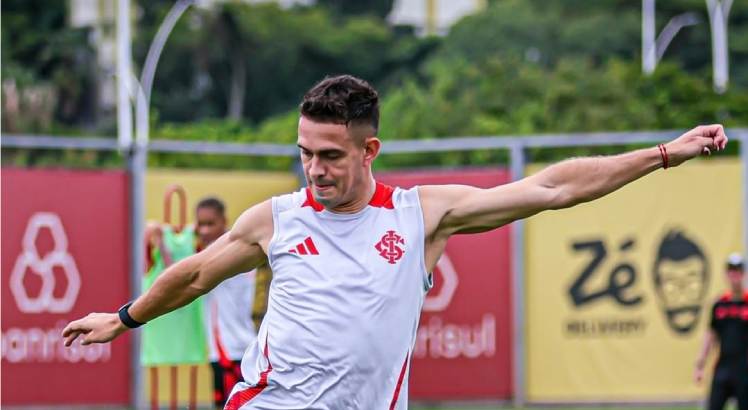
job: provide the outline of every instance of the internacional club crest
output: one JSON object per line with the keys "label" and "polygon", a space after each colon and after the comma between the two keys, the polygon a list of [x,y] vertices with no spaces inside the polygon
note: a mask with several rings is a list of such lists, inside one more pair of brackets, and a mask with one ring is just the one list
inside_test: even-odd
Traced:
{"label": "internacional club crest", "polygon": [[379,253],[379,255],[386,259],[390,264],[394,264],[401,259],[404,253],[404,249],[401,245],[405,244],[404,238],[398,234],[393,230],[388,230],[387,232],[374,247]]}

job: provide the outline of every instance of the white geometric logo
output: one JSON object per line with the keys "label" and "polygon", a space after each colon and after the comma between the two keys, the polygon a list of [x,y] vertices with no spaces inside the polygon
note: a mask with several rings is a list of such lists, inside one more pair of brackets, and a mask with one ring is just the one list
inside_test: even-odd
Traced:
{"label": "white geometric logo", "polygon": [[[66,234],[59,216],[53,213],[41,212],[33,215],[29,221],[24,234],[22,245],[22,252],[17,259],[10,277],[10,288],[19,310],[26,313],[39,313],[43,312],[64,313],[71,310],[76,300],[80,287],[80,276],[73,257],[68,253],[68,244]],[[54,243],[54,249],[41,258],[36,248],[36,239],[43,228],[50,230]],[[41,290],[38,296],[30,297],[24,285],[24,277],[28,272],[38,275],[42,282]],[[67,280],[67,288],[61,297],[55,297],[54,293],[55,285],[55,278],[53,270],[56,266],[62,268]]]}
{"label": "white geometric logo", "polygon": [[459,281],[458,276],[451,261],[445,252],[441,256],[437,263],[436,267],[434,271],[434,275],[440,274],[443,283],[438,293],[434,294],[429,293],[424,300],[423,311],[441,311],[447,308],[457,288]]}

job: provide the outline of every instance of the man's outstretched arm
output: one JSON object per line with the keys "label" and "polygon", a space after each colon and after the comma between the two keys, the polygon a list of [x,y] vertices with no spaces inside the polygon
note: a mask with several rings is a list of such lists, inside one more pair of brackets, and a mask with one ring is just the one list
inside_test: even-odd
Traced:
{"label": "man's outstretched arm", "polygon": [[[135,300],[128,310],[131,317],[138,322],[144,323],[185,305],[202,295],[208,292],[222,281],[241,272],[249,271],[264,261],[266,257],[264,249],[272,235],[272,220],[270,200],[246,210],[229,231],[203,251],[182,260],[166,269],[158,278],[150,289]],[[109,342],[128,329],[120,320],[117,313],[92,313],[87,316],[68,324],[63,331],[66,346],[70,346],[77,337],[83,335],[82,344]]]}
{"label": "man's outstretched arm", "polygon": [[[515,182],[488,189],[458,185],[440,186],[422,186],[419,191],[424,210],[427,238],[427,248],[430,243],[436,244],[436,254],[450,235],[457,233],[470,233],[487,231],[519,219],[527,217],[548,209],[562,209],[599,198],[663,166],[663,154],[657,146],[613,156],[578,158],[563,161],[548,167],[536,174]],[[724,149],[728,140],[721,125],[698,126],[665,145],[669,167],[673,167],[697,156]]]}

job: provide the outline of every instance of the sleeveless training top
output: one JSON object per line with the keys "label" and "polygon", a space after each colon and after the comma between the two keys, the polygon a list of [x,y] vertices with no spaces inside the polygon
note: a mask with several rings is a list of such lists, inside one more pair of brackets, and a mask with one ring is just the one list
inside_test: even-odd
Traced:
{"label": "sleeveless training top", "polygon": [[314,200],[308,188],[272,199],[274,234],[268,249],[269,262],[274,275],[271,283],[267,313],[258,332],[257,342],[246,351],[242,364],[242,371],[246,382],[235,386],[226,409],[407,409],[409,363],[425,294],[431,286],[431,278],[425,269],[423,219],[417,189],[404,190],[377,183],[375,194],[367,207],[354,214],[337,214],[326,210]]}

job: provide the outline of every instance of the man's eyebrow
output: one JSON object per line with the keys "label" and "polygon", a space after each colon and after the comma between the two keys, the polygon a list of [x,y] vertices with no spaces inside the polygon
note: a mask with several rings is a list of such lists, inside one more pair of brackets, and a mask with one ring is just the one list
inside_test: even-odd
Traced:
{"label": "man's eyebrow", "polygon": [[[344,150],[336,148],[330,148],[326,149],[323,149],[317,152],[321,155],[333,154],[344,153]],[[297,142],[297,146],[304,151],[313,152],[313,151],[305,147],[298,143]]]}

